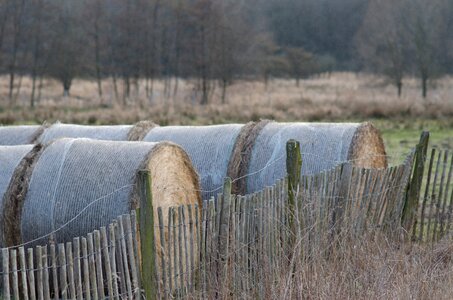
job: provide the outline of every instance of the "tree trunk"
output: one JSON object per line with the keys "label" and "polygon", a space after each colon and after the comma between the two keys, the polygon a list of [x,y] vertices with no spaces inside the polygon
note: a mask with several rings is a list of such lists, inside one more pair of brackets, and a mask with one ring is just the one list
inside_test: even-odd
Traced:
{"label": "tree trunk", "polygon": [[[8,5],[5,9],[4,15],[2,16],[0,28],[0,49],[3,49],[4,35],[7,22],[9,13],[8,10]],[[2,62],[2,54],[0,50],[0,66]]]}
{"label": "tree trunk", "polygon": [[72,80],[68,79],[64,79],[63,82],[63,86],[64,90],[63,93],[63,97],[69,97],[70,95],[70,90],[72,82]]}
{"label": "tree trunk", "polygon": [[23,75],[20,75],[19,80],[17,87],[15,96],[14,97],[14,102],[17,103],[22,85],[22,83]]}
{"label": "tree trunk", "polygon": [[[26,1],[22,0],[20,8],[15,6],[15,10],[13,13],[13,32],[14,30],[13,39],[12,59],[9,68],[10,76],[9,89],[9,93],[10,105],[13,105],[14,100],[13,98],[14,84],[16,68],[17,56],[19,49],[19,45],[22,33],[22,19],[25,2]],[[13,4],[17,6],[17,3]]]}
{"label": "tree trunk", "polygon": [[175,77],[175,83],[173,91],[173,97],[175,98],[177,94],[178,90],[178,84],[179,80],[178,77]]}
{"label": "tree trunk", "polygon": [[427,96],[427,86],[428,76],[425,74],[423,74],[422,77],[422,94],[423,98],[426,98]]}
{"label": "tree trunk", "polygon": [[33,74],[32,79],[32,89],[30,99],[30,106],[32,109],[35,105],[35,97],[36,81],[36,76],[37,75]]}
{"label": "tree trunk", "polygon": [[127,99],[129,98],[130,94],[130,80],[129,76],[125,76],[123,79],[124,83],[123,100],[123,105],[126,106],[127,104]]}
{"label": "tree trunk", "polygon": [[101,99],[101,105],[102,103],[102,98],[103,94],[101,80],[102,80],[101,75],[100,49],[99,34],[99,27],[98,20],[97,17],[94,23],[94,27],[95,33],[94,32],[95,52],[95,59],[96,75],[98,88],[98,92],[99,96]]}
{"label": "tree trunk", "polygon": [[40,76],[39,81],[38,90],[38,94],[37,101],[35,102],[40,102],[42,94],[43,80],[43,76]]}
{"label": "tree trunk", "polygon": [[400,98],[402,94],[402,88],[403,84],[401,80],[400,79],[397,83],[398,97]]}
{"label": "tree trunk", "polygon": [[114,90],[115,97],[115,101],[118,102],[119,96],[118,87],[117,82],[116,75],[117,74],[113,73],[112,78]]}
{"label": "tree trunk", "polygon": [[222,100],[222,104],[226,104],[226,96],[227,84],[227,80],[223,79],[222,82],[222,94],[221,98]]}
{"label": "tree trunk", "polygon": [[10,101],[10,106],[14,105],[13,104],[13,93],[15,77],[15,69],[13,65],[11,65],[10,68],[10,73],[9,88],[9,92],[8,96]]}
{"label": "tree trunk", "polygon": [[202,94],[201,105],[207,105],[209,101],[209,94],[207,78],[204,75],[202,78]]}

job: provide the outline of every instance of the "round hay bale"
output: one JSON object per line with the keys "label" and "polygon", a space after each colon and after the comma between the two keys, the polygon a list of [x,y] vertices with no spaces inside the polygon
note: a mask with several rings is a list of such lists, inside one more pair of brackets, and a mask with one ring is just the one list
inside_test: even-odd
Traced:
{"label": "round hay bale", "polygon": [[[0,226],[4,227],[3,226],[3,220],[4,202],[5,194],[10,184],[15,184],[10,180],[12,179],[16,169],[27,154],[31,152],[34,146],[32,145],[19,145],[17,146],[0,146],[0,211]],[[0,231],[0,248],[4,247],[3,233]]]}
{"label": "round hay bale", "polygon": [[145,136],[144,141],[155,142],[168,140],[178,144],[188,153],[200,177],[202,193],[202,198],[205,200],[222,192],[223,182],[227,174],[229,162],[237,139],[244,125],[236,124],[230,124],[226,125],[200,126],[175,126],[157,127],[153,129]]}
{"label": "round hay bale", "polygon": [[[66,242],[77,236],[83,236],[92,231],[108,224],[119,215],[128,213],[138,205],[137,175],[139,170],[146,169],[150,171],[152,183],[153,205],[157,221],[157,207],[163,207],[164,219],[169,215],[165,212],[168,207],[184,204],[201,204],[197,176],[186,153],[177,145],[169,143],[120,142],[83,139],[59,139],[45,147],[36,163],[30,169],[32,170],[27,191],[5,200],[5,211],[11,212],[5,216],[4,228],[6,245],[11,246],[32,241],[28,246],[43,244],[49,240],[49,233],[53,233],[54,242]],[[7,210],[8,205],[20,208],[15,210]],[[157,246],[161,242],[157,240]]]}
{"label": "round hay bale", "polygon": [[227,176],[233,179],[232,188],[232,194],[243,195],[247,192],[246,182],[252,150],[257,137],[266,124],[271,121],[263,120],[258,122],[250,122],[243,126],[240,133],[237,137],[233,152],[232,152],[228,166]]}
{"label": "round hay bale", "polygon": [[370,168],[385,168],[387,164],[385,149],[382,138],[378,130],[370,123],[280,123],[270,122],[260,132],[254,144],[248,170],[248,174],[254,174],[247,177],[247,193],[253,193],[273,184],[286,175],[286,142],[290,139],[294,139],[300,142],[302,157],[302,174],[307,175],[314,174],[332,168],[340,163],[351,160],[355,166]]}
{"label": "round hay bale", "polygon": [[129,133],[132,129],[134,125],[121,125],[105,126],[107,125],[94,126],[67,124],[56,123],[51,126],[47,128],[37,141],[43,144],[48,143],[54,140],[61,138],[88,138],[98,140],[123,141],[127,141]]}
{"label": "round hay bale", "polygon": [[22,126],[5,126],[0,127],[0,145],[26,145],[35,143],[38,138],[42,134],[46,127],[45,125],[26,125]]}
{"label": "round hay bale", "polygon": [[131,141],[142,141],[149,131],[151,130],[158,125],[150,121],[141,121],[134,124],[133,128],[129,131],[128,136],[128,140]]}

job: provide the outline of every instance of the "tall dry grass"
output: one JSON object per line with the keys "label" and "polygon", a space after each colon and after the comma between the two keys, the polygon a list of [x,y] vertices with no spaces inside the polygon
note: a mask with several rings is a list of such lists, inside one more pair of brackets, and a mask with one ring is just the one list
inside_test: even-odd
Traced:
{"label": "tall dry grass", "polygon": [[[207,293],[196,292],[189,294],[188,298],[197,299],[203,297],[210,299],[303,299],[453,299],[453,262],[452,258],[453,242],[444,241],[434,246],[412,244],[408,242],[396,241],[381,234],[360,237],[360,239],[343,239],[327,257],[321,249],[314,249],[309,257],[301,258],[299,249],[294,248],[291,261],[284,259],[280,260],[277,267],[268,263],[269,259],[261,252],[259,266],[251,265],[253,274],[239,273],[241,282],[250,281],[255,282],[246,287],[235,287],[235,279],[231,276],[221,281],[208,283],[209,287]],[[296,245],[301,245],[308,241],[304,239],[299,239]],[[208,278],[216,278],[211,273]],[[246,276],[253,276],[252,280]]]}
{"label": "tall dry grass", "polygon": [[398,98],[394,87],[386,83],[384,79],[372,75],[349,73],[334,73],[302,81],[297,87],[294,80],[273,79],[266,86],[263,82],[252,80],[237,81],[227,89],[227,104],[221,104],[221,91],[218,87],[212,91],[211,103],[205,106],[199,105],[200,94],[194,89],[195,81],[178,79],[178,90],[174,94],[176,79],[167,80],[167,90],[163,80],[154,81],[151,94],[146,97],[146,82],[142,80],[132,87],[130,97],[123,100],[123,88],[120,81],[118,85],[119,98],[116,98],[111,78],[102,82],[104,94],[102,98],[98,97],[96,82],[87,80],[74,80],[70,97],[62,98],[62,89],[58,81],[47,79],[43,81],[42,95],[35,109],[28,108],[31,89],[31,80],[27,77],[22,77],[20,92],[16,94],[14,107],[8,107],[8,81],[6,77],[0,77],[0,123],[7,124],[29,122],[40,123],[46,120],[50,122],[57,120],[76,123],[93,124],[131,123],[143,119],[150,119],[161,124],[206,124],[232,122],[244,122],[252,119],[267,118],[283,121],[292,120],[317,121],[357,120],[382,117],[395,119],[408,118],[421,118],[450,120],[453,115],[453,79],[449,77],[438,80],[429,92],[428,98],[422,99],[418,80],[409,78],[405,80],[402,97]]}

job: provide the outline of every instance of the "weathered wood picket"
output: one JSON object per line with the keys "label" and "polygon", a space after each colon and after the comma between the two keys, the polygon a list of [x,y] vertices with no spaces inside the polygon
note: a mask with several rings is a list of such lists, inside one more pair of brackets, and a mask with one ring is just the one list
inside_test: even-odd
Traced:
{"label": "weathered wood picket", "polygon": [[432,148],[428,154],[428,158],[425,163],[425,171],[424,178],[419,197],[417,218],[413,227],[412,236],[413,240],[424,242],[436,242],[443,238],[451,238],[451,230],[453,210],[453,184],[452,180],[453,170],[453,153],[448,150],[443,150]]}
{"label": "weathered wood picket", "polygon": [[77,237],[71,242],[60,244],[52,244],[28,248],[24,246],[13,248],[1,249],[2,261],[0,274],[3,282],[2,300],[17,299],[107,299],[141,299],[141,290],[138,279],[139,275],[137,244],[136,220],[135,211],[130,214],[118,217],[114,222],[107,227],[102,227],[84,237]]}

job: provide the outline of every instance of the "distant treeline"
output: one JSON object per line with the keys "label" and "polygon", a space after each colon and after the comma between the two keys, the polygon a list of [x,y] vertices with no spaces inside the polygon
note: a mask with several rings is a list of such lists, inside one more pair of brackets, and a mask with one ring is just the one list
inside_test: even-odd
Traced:
{"label": "distant treeline", "polygon": [[[265,81],[271,77],[286,77],[298,80],[318,73],[339,70],[366,71],[383,74],[401,91],[403,77],[407,75],[421,78],[422,93],[426,97],[428,81],[453,71],[453,1],[447,0],[186,0],[0,0],[0,72],[9,76],[9,96],[12,106],[18,76],[29,75],[33,80],[30,105],[34,105],[36,91],[42,78],[51,77],[61,81],[65,95],[69,93],[73,79],[79,77],[97,79],[99,93],[102,97],[101,79],[112,78],[115,88],[119,80],[125,85],[123,97],[128,97],[132,85],[140,79],[146,79],[146,92],[151,94],[153,80],[178,77],[194,79],[196,89],[200,91],[200,103],[207,103],[214,85],[222,87],[224,96],[228,86],[237,78],[261,78]],[[168,88],[177,89],[177,82]]]}

